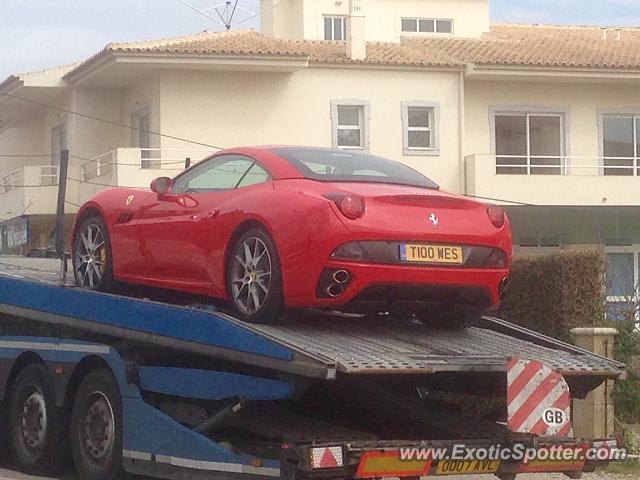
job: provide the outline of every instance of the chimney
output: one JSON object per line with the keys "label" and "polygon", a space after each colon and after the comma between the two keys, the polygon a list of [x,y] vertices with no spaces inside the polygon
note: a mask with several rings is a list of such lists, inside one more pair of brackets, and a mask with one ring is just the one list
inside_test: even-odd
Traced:
{"label": "chimney", "polygon": [[366,57],[365,21],[364,12],[362,6],[362,0],[349,0],[349,13],[347,29],[347,54],[350,59],[355,60],[364,60]]}

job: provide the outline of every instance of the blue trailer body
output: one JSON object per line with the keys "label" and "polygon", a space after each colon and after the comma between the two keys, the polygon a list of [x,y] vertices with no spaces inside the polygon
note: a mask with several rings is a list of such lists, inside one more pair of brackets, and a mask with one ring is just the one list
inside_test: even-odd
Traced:
{"label": "blue trailer body", "polygon": [[[108,369],[116,381],[122,406],[122,462],[125,469],[133,473],[180,478],[281,478],[286,479],[352,476],[365,452],[396,451],[402,446],[421,446],[434,440],[421,440],[417,443],[344,437],[340,442],[325,444],[326,436],[283,447],[282,457],[249,454],[225,441],[217,441],[171,416],[149,400],[149,396],[168,397],[198,402],[245,401],[259,403],[295,400],[298,386],[316,382],[349,383],[354,376],[367,379],[384,376],[423,378],[432,374],[504,375],[510,356],[542,360],[572,380],[572,389],[586,393],[608,378],[622,376],[624,365],[497,319],[484,318],[484,324],[459,331],[441,331],[411,322],[351,322],[344,318],[333,319],[322,317],[298,324],[279,326],[248,325],[223,313],[77,289],[17,268],[9,272],[0,270],[0,319],[29,320],[53,327],[60,326],[79,332],[71,338],[0,335],[0,400],[5,402],[17,370],[28,364],[44,364],[54,384],[56,405],[68,407],[77,375],[86,375],[87,367]],[[337,448],[344,456],[344,464],[332,471],[314,471],[310,463],[312,449]],[[505,464],[499,472],[505,479],[519,468],[517,464]],[[109,340],[83,341],[87,333]],[[421,422],[438,422],[436,415],[424,415]],[[385,402],[390,405],[395,401],[391,392],[384,392]],[[375,388],[361,394],[375,402]],[[464,427],[477,430],[469,438],[479,438],[476,422]],[[166,357],[179,357],[186,362],[172,364]],[[285,458],[295,453],[295,467]],[[429,465],[425,469],[435,475],[436,465]],[[280,449],[281,445],[270,445],[271,451]],[[392,407],[385,411],[391,417]],[[491,422],[478,420],[484,426]]]}
{"label": "blue trailer body", "polygon": [[[52,338],[28,337],[3,337],[0,341],[0,359],[8,360],[5,370],[10,371],[14,363],[25,355],[34,356],[53,370],[61,366],[68,370],[68,375],[60,376],[56,391],[63,393],[68,389],[66,381],[73,373],[73,369],[91,357],[98,357],[108,366],[117,381],[122,398],[123,432],[123,454],[125,468],[135,462],[148,462],[200,470],[246,474],[261,477],[276,477],[280,475],[279,462],[236,453],[185,426],[146,403],[141,396],[141,387],[154,391],[191,398],[216,399],[246,396],[256,400],[264,400],[288,398],[292,391],[292,386],[284,382],[222,372],[154,367],[140,368],[140,387],[127,380],[127,363],[114,348],[106,345]],[[4,384],[0,386],[3,401],[7,379]],[[64,401],[64,395],[59,395],[59,402]]]}

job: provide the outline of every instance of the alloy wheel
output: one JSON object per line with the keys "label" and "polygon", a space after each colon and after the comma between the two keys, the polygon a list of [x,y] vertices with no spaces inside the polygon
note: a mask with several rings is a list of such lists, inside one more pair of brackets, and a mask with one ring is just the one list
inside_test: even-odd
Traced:
{"label": "alloy wheel", "polygon": [[252,315],[259,311],[264,305],[267,299],[271,285],[272,267],[272,260],[267,246],[259,237],[249,237],[239,244],[235,251],[231,273],[231,282],[233,299],[238,309],[245,315]]}
{"label": "alloy wheel", "polygon": [[100,226],[95,224],[89,224],[80,232],[78,245],[76,246],[75,259],[75,275],[79,286],[85,288],[93,288],[100,283],[105,272],[107,257],[107,250],[105,236]]}

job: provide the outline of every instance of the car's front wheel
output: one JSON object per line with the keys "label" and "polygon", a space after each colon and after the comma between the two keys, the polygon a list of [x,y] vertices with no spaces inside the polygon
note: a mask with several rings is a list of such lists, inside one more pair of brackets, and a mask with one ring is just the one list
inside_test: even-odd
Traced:
{"label": "car's front wheel", "polygon": [[232,247],[227,263],[226,273],[228,292],[234,312],[240,319],[253,323],[274,323],[278,321],[283,311],[284,307],[282,288],[282,279],[279,260],[275,246],[269,235],[260,228],[252,228],[241,234]]}
{"label": "car's front wheel", "polygon": [[101,217],[91,217],[82,222],[75,235],[73,246],[73,266],[76,285],[83,288],[102,291],[108,290],[112,283],[112,254],[109,234],[105,223]]}

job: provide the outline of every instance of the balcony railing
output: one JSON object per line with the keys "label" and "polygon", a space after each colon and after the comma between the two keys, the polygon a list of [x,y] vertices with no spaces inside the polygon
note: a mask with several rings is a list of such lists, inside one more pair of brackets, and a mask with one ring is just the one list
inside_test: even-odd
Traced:
{"label": "balcony railing", "polygon": [[121,148],[101,154],[82,165],[82,176],[84,181],[89,181],[97,178],[111,176],[120,166],[129,169],[163,171],[170,176],[183,170],[187,163],[195,163],[216,152],[215,150],[207,149],[184,149]]}
{"label": "balcony railing", "polygon": [[584,176],[640,176],[640,158],[626,157],[561,156],[488,155],[474,155],[478,158],[484,158],[495,159],[496,174],[501,175],[561,175]]}
{"label": "balcony railing", "polygon": [[30,166],[17,169],[0,177],[0,194],[4,194],[16,189],[23,187],[29,182],[29,188],[40,186],[50,186],[58,184],[59,172],[59,167],[55,165],[47,165],[43,166]]}
{"label": "balcony railing", "polygon": [[487,198],[503,200],[505,204],[510,202],[543,205],[596,205],[619,206],[640,204],[640,164],[639,159],[624,157],[566,156],[512,156],[479,154],[466,156],[465,175],[466,194]]}

